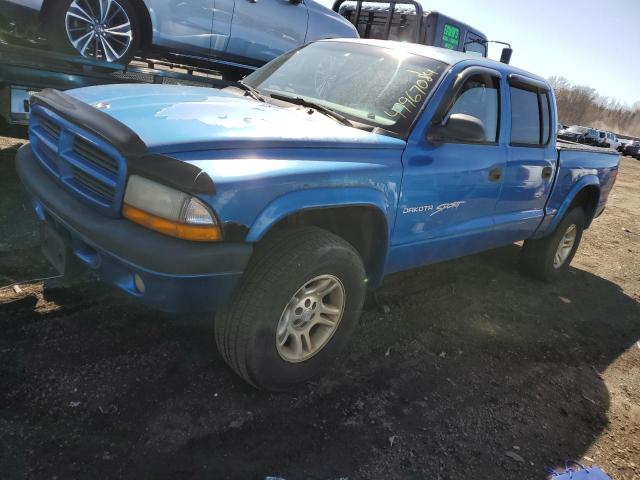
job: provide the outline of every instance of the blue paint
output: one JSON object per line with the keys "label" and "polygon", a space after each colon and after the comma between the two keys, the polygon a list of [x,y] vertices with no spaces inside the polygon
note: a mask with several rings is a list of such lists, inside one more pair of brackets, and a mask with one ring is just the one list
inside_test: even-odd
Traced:
{"label": "blue paint", "polygon": [[82,101],[94,105],[102,102],[110,106],[104,111],[136,132],[153,153],[182,153],[203,150],[217,150],[222,148],[243,149],[242,156],[246,157],[252,148],[261,146],[271,148],[356,148],[362,146],[379,149],[404,147],[404,142],[395,138],[346,127],[319,113],[309,114],[308,109],[300,107],[284,108],[256,101],[225,90],[197,87],[166,85],[146,85],[144,89],[134,84],[113,85],[89,87],[66,92]]}
{"label": "blue paint", "polygon": [[[124,157],[112,146],[100,138],[72,123],[46,108],[35,104],[32,110],[32,118],[29,125],[29,136],[34,153],[44,167],[77,197],[95,207],[105,214],[111,217],[119,217],[121,208],[121,201],[124,195],[127,175],[127,166]],[[117,165],[117,172],[110,172],[87,160],[74,151],[74,143],[75,139],[80,139],[115,161]],[[79,181],[74,171],[79,171],[95,179],[104,186],[113,190],[113,195],[110,199],[98,194],[93,190],[86,188],[85,184]],[[44,127],[44,121],[59,128],[58,139],[51,135],[50,130]]]}
{"label": "blue paint", "polygon": [[[543,82],[541,78],[503,64],[429,47],[402,43],[402,50],[429,56],[452,65],[435,88],[406,141],[389,136],[345,126],[321,114],[297,107],[285,108],[255,101],[232,92],[194,87],[151,85],[119,85],[84,88],[69,93],[88,104],[109,103],[106,112],[136,132],[150,150],[199,167],[214,180],[215,194],[201,195],[223,224],[239,224],[248,227],[247,242],[259,242],[274,225],[290,214],[311,209],[364,206],[376,209],[385,220],[386,244],[384,275],[469,254],[551,233],[574,199],[586,187],[596,187],[599,193],[596,214],[603,210],[617,173],[619,157],[607,151],[556,150],[555,140],[542,147],[511,146],[509,76],[513,72]],[[427,135],[440,105],[461,73],[475,65],[493,69],[499,79],[501,123],[495,144],[432,143]],[[130,272],[136,271],[166,293],[164,297],[145,298],[153,304],[170,300],[180,303],[179,295],[187,295],[195,305],[194,294],[214,285],[228,293],[225,277],[185,278],[144,271],[144,267],[128,265],[126,259],[112,259],[108,252],[100,252],[100,263],[78,251],[77,255],[93,268],[101,270],[106,279],[134,296]],[[118,157],[103,140],[82,133],[82,127],[61,122],[64,129],[83,135],[104,151]],[[36,151],[45,140],[35,114],[32,121],[32,147]],[[556,130],[555,100],[551,106],[551,132]],[[374,48],[389,48],[390,42],[367,41]],[[504,173],[498,181],[489,179],[496,168]],[[45,117],[59,123],[56,113],[43,111]],[[115,184],[121,196],[124,183],[119,177]],[[233,272],[228,284],[238,280]]]}

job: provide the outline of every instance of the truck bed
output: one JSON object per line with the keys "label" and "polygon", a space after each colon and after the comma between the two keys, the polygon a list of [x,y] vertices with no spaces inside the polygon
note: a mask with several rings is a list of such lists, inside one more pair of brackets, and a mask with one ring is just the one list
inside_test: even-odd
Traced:
{"label": "truck bed", "polygon": [[560,151],[564,150],[567,151],[571,151],[592,152],[602,154],[609,154],[618,156],[619,152],[615,151],[615,150],[578,143],[560,139],[557,139],[557,149]]}

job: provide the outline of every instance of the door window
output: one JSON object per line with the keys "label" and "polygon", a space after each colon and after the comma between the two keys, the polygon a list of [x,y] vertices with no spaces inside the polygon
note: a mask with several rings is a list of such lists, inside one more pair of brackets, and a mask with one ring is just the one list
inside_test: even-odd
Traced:
{"label": "door window", "polygon": [[512,86],[510,90],[511,92],[511,143],[515,145],[526,146],[542,146],[548,144],[550,137],[550,125],[551,121],[549,103],[549,96],[547,92],[540,92],[536,89],[526,89]]}
{"label": "door window", "polygon": [[485,143],[495,143],[498,141],[499,111],[499,79],[488,75],[472,75],[464,84],[458,93],[453,105],[445,118],[449,118],[452,114],[465,114],[478,118],[484,124],[485,130]]}

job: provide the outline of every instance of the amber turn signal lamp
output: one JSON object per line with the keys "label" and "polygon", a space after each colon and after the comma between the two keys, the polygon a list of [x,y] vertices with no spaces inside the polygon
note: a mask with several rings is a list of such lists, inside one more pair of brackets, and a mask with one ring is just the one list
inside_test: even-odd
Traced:
{"label": "amber turn signal lamp", "polygon": [[218,225],[192,225],[174,222],[151,214],[125,203],[122,210],[123,217],[128,219],[133,222],[163,234],[186,240],[202,242],[209,242],[220,241],[222,237],[220,229]]}

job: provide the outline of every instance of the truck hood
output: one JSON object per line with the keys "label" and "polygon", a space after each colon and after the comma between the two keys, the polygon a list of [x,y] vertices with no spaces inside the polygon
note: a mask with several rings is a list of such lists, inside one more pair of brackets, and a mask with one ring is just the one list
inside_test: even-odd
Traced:
{"label": "truck hood", "polygon": [[68,94],[103,111],[128,127],[137,134],[153,153],[166,153],[223,148],[247,148],[247,142],[251,142],[252,146],[321,147],[333,146],[343,148],[401,148],[405,146],[404,140],[347,127],[318,112],[310,114],[308,108],[294,107],[281,107],[256,101],[224,90],[209,88],[167,85],[122,84],[90,87],[68,91]]}

